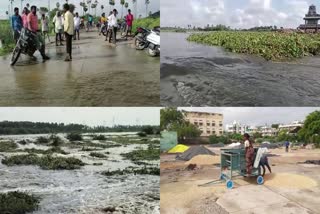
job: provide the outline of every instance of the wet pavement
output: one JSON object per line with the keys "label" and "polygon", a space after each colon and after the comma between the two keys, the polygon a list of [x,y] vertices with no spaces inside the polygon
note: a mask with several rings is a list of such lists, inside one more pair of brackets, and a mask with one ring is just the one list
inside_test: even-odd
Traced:
{"label": "wet pavement", "polygon": [[35,62],[22,55],[16,65],[11,67],[9,63],[11,55],[0,57],[0,106],[159,106],[159,75],[160,61],[159,57],[153,58],[149,56],[143,51],[137,51],[133,46],[131,41],[120,41],[116,47],[112,46],[105,42],[103,36],[98,37],[97,32],[83,33],[79,36],[81,40],[74,41],[73,46],[73,62],[64,62],[65,52],[65,46],[59,46],[57,47],[53,44],[48,45],[46,52],[52,59],[43,63],[38,52],[34,55],[38,58]]}
{"label": "wet pavement", "polygon": [[180,33],[162,33],[161,38],[163,40],[162,44],[161,69],[160,75],[161,101],[161,106],[314,106],[320,104],[320,57],[308,57],[292,62],[269,62],[257,57],[232,53],[226,51],[219,47],[207,46],[186,41],[188,34]]}
{"label": "wet pavement", "polygon": [[[36,166],[7,166],[2,164],[1,161],[5,156],[16,155],[21,153],[12,153],[0,152],[0,192],[21,191],[31,193],[41,198],[38,210],[32,213],[36,214],[51,213],[49,214],[64,213],[94,214],[105,213],[102,208],[111,207],[118,207],[119,213],[136,214],[134,213],[149,214],[160,214],[160,208],[159,203],[160,198],[159,185],[160,177],[151,175],[136,175],[132,174],[115,176],[105,176],[101,174],[101,171],[123,169],[129,166],[140,167],[130,161],[122,158],[121,153],[126,153],[142,147],[146,149],[148,145],[134,144],[128,144],[120,147],[104,149],[95,151],[104,154],[108,152],[107,158],[96,158],[89,156],[90,151],[81,151],[81,147],[75,148],[61,147],[70,154],[67,155],[57,154],[58,156],[73,157],[80,159],[88,165],[76,170],[43,170]],[[16,136],[0,136],[4,140],[10,139],[15,141],[23,139],[27,139],[34,141],[39,135],[18,135]],[[40,147],[32,143],[27,148],[48,149],[44,146]],[[148,162],[159,167],[159,160]],[[93,163],[101,163],[104,165],[99,166],[93,165]],[[20,150],[27,147],[18,144]],[[65,135],[59,134],[60,138]]]}

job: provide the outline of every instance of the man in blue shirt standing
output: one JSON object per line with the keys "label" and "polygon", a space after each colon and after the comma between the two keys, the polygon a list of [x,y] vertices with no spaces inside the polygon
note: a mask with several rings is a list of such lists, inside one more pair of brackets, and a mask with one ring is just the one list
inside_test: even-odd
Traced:
{"label": "man in blue shirt standing", "polygon": [[289,147],[290,145],[289,141],[286,141],[285,144],[285,149],[286,147],[285,151],[288,152],[289,151]]}
{"label": "man in blue shirt standing", "polygon": [[19,10],[16,6],[14,9],[14,14],[11,19],[11,24],[13,31],[13,36],[16,43],[17,43],[18,39],[19,39],[21,30],[23,25],[21,16],[19,14]]}

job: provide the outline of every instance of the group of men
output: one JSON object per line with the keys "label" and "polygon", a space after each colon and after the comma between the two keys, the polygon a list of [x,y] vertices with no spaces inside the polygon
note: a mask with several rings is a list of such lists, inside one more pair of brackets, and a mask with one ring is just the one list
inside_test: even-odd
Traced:
{"label": "group of men", "polygon": [[[39,28],[38,24],[37,7],[33,5],[31,8],[31,12],[25,7],[23,11],[22,16],[19,15],[19,9],[14,7],[14,14],[11,19],[11,23],[13,31],[14,40],[17,42],[20,36],[22,28],[28,29],[30,31],[35,35],[34,39],[37,47],[43,59],[46,60],[50,59],[45,53],[45,40],[42,35]],[[63,4],[64,16],[63,27],[55,28],[56,34],[56,45],[59,33],[60,35],[60,45],[61,43],[61,30],[63,29],[65,37],[66,43],[66,49],[67,55],[65,61],[72,61],[72,39],[74,32],[78,28],[75,28],[74,20],[74,16],[70,10],[69,4]],[[47,26],[48,24],[42,20],[42,31],[44,31],[44,26]],[[78,36],[79,39],[79,33]]]}

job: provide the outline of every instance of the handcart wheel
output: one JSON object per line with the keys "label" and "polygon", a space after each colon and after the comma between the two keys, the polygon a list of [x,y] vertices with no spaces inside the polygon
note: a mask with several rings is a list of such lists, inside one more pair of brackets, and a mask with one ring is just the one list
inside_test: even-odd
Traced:
{"label": "handcart wheel", "polygon": [[232,189],[234,185],[233,181],[232,180],[228,180],[226,183],[227,189]]}
{"label": "handcart wheel", "polygon": [[261,175],[257,177],[257,182],[260,186],[261,185],[265,182],[264,181],[263,175],[262,177]]}

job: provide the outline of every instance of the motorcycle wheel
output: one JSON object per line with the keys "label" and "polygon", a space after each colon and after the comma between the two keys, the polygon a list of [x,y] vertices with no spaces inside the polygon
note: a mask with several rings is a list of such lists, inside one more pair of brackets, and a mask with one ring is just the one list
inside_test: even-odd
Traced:
{"label": "motorcycle wheel", "polygon": [[148,47],[148,52],[149,56],[153,57],[157,56],[157,51],[153,49],[149,48]]}
{"label": "motorcycle wheel", "polygon": [[135,38],[135,42],[134,40],[135,44],[136,50],[143,50],[145,47],[144,43],[140,42],[139,40]]}
{"label": "motorcycle wheel", "polygon": [[102,33],[104,36],[107,36],[107,31],[105,30],[103,30]]}
{"label": "motorcycle wheel", "polygon": [[16,63],[19,58],[22,51],[17,45],[13,51],[10,64],[12,66]]}

